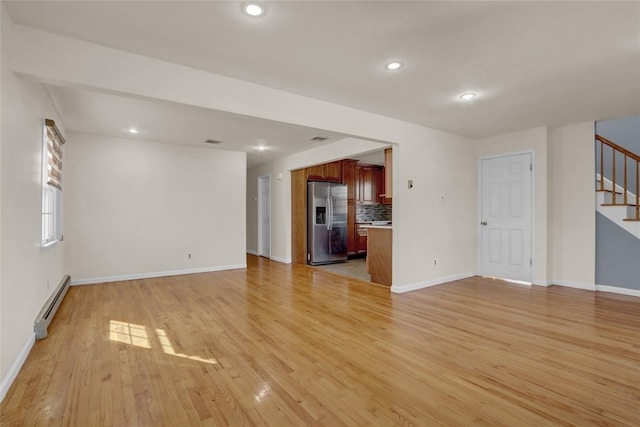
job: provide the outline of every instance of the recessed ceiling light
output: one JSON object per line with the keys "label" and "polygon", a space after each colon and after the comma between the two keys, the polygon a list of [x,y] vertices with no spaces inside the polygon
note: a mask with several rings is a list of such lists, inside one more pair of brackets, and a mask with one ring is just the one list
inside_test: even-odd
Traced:
{"label": "recessed ceiling light", "polygon": [[266,147],[267,146],[261,145],[257,147],[257,150],[262,151],[264,151],[268,148]]}
{"label": "recessed ceiling light", "polygon": [[243,5],[243,9],[244,13],[252,17],[259,17],[265,14],[265,8],[262,6],[258,4],[254,3],[247,3]]}
{"label": "recessed ceiling light", "polygon": [[477,95],[474,93],[469,92],[469,93],[462,94],[459,98],[465,101],[468,101],[472,99]]}
{"label": "recessed ceiling light", "polygon": [[138,134],[139,132],[139,130],[135,128],[134,129],[133,127],[128,129],[129,133],[134,134]]}
{"label": "recessed ceiling light", "polygon": [[402,67],[403,65],[403,63],[399,61],[394,61],[386,64],[385,67],[388,70],[396,70]]}

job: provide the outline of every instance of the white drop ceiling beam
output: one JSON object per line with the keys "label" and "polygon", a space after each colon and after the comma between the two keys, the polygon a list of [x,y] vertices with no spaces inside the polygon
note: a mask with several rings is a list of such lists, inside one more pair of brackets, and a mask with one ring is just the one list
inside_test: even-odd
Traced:
{"label": "white drop ceiling beam", "polygon": [[365,138],[398,143],[408,140],[436,139],[443,132],[391,118],[307,97],[302,96],[160,60],[155,59],[19,25],[14,23],[13,36],[12,67],[15,72],[43,82],[91,88],[112,93],[125,94],[185,104],[348,134]]}

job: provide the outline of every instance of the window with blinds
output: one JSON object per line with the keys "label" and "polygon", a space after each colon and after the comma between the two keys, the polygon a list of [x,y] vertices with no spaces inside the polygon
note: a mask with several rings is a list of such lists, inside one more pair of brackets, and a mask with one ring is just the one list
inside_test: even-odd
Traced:
{"label": "window with blinds", "polygon": [[46,146],[47,176],[47,184],[62,190],[62,160],[63,154],[62,147],[65,141],[58,130],[53,120],[49,119],[45,119]]}
{"label": "window with blinds", "polygon": [[56,242],[62,239],[62,172],[63,146],[65,141],[53,120],[45,118],[43,134],[43,148],[42,213],[42,245],[47,246]]}

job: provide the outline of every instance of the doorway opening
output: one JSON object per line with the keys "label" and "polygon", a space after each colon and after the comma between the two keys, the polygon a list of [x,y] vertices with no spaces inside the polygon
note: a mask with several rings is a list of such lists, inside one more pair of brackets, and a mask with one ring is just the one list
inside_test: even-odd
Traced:
{"label": "doorway opening", "polygon": [[271,179],[270,175],[258,177],[258,255],[263,257],[270,258],[271,246],[271,232],[270,219],[271,215],[270,186]]}

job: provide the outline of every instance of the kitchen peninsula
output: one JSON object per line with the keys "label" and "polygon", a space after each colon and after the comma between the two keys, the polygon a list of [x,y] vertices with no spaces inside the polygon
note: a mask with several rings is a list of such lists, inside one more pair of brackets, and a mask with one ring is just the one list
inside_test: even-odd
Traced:
{"label": "kitchen peninsula", "polygon": [[368,229],[367,250],[367,264],[368,272],[371,276],[372,282],[388,286],[392,286],[392,225],[362,225],[361,227]]}

